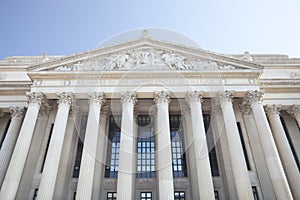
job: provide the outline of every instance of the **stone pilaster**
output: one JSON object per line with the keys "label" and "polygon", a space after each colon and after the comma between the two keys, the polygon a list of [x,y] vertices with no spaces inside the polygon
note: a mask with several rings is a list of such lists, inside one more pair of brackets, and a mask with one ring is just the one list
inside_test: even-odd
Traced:
{"label": "stone pilaster", "polygon": [[0,195],[0,199],[11,200],[15,199],[16,195],[22,175],[26,160],[29,150],[33,134],[39,111],[41,104],[45,102],[45,96],[41,93],[31,92],[26,94],[28,98],[28,108],[21,128],[19,134],[12,156],[10,160],[10,163],[7,170],[4,181],[1,188]]}
{"label": "stone pilaster", "polygon": [[300,174],[294,157],[288,141],[280,119],[280,113],[281,105],[267,105],[265,109],[270,123],[273,135],[282,163],[284,169],[289,183],[290,188],[294,198],[296,199],[300,199],[300,192],[299,188],[300,182]]}
{"label": "stone pilaster", "polygon": [[122,116],[121,131],[120,146],[119,163],[119,167],[117,185],[117,189],[118,199],[133,200],[135,195],[135,180],[136,164],[135,160],[136,152],[136,146],[134,142],[135,133],[134,128],[135,127],[134,120],[134,105],[136,101],[136,97],[135,93],[131,92],[126,92],[121,95],[122,109]]}
{"label": "stone pilaster", "polygon": [[157,108],[157,132],[156,141],[157,147],[156,151],[157,165],[157,172],[158,174],[157,179],[159,187],[159,199],[164,199],[173,200],[174,198],[173,174],[172,167],[172,159],[171,144],[170,135],[169,112],[169,108],[170,96],[169,92],[165,91],[155,92],[155,101]]}
{"label": "stone pilaster", "polygon": [[62,148],[69,114],[70,107],[74,99],[74,95],[71,93],[62,92],[57,94],[58,98],[58,108],[51,138],[47,155],[41,180],[38,194],[37,199],[39,200],[43,199],[44,200],[52,200],[54,192],[56,180],[57,179],[58,169],[62,152]]}
{"label": "stone pilaster", "polygon": [[219,92],[216,97],[216,102],[220,104],[222,111],[225,124],[226,133],[229,146],[229,151],[233,172],[234,180],[238,198],[241,199],[253,199],[253,197],[250,180],[244,156],[242,147],[236,122],[235,114],[233,109],[232,100],[233,96],[233,92],[229,91]]}
{"label": "stone pilaster", "polygon": [[293,117],[294,117],[297,122],[299,129],[300,127],[300,105],[292,105],[288,111],[287,112]]}
{"label": "stone pilaster", "polygon": [[293,199],[283,168],[282,164],[279,157],[277,150],[268,121],[262,105],[262,97],[263,93],[259,91],[248,91],[245,96],[243,103],[244,105],[248,104],[251,106],[256,124],[264,153],[272,183],[277,199]]}
{"label": "stone pilaster", "polygon": [[7,133],[2,145],[2,147],[0,153],[0,186],[2,185],[7,168],[9,164],[10,159],[17,139],[22,122],[24,116],[25,110],[23,107],[12,107],[10,108],[11,116],[11,122],[7,131]]}
{"label": "stone pilaster", "polygon": [[211,166],[210,166],[206,135],[205,131],[201,105],[202,101],[202,93],[198,91],[194,91],[187,93],[186,100],[190,107],[191,112],[192,128],[192,136],[194,145],[195,161],[197,173],[198,186],[198,190],[200,199],[214,199],[214,190],[211,172]]}
{"label": "stone pilaster", "polygon": [[100,113],[101,107],[105,100],[105,95],[102,93],[95,93],[90,95],[90,102],[89,111],[86,129],[84,142],[82,158],[81,162],[80,171],[78,182],[77,189],[76,199],[81,200],[88,199],[92,199],[93,185],[96,157],[98,140],[100,125]]}

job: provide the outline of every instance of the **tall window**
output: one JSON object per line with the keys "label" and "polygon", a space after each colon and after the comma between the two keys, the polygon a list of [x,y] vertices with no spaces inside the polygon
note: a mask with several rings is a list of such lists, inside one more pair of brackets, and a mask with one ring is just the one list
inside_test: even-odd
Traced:
{"label": "tall window", "polygon": [[117,198],[117,193],[115,192],[107,192],[107,200],[116,200]]}
{"label": "tall window", "polygon": [[254,200],[259,200],[257,189],[254,185],[252,188],[252,189]]}
{"label": "tall window", "polygon": [[250,164],[248,156],[246,149],[244,138],[243,136],[241,127],[240,122],[237,122],[238,131],[239,133],[240,139],[242,146],[243,151],[245,159],[245,160],[247,167],[248,170],[251,170]]}
{"label": "tall window", "polygon": [[154,129],[153,118],[147,115],[139,115],[138,118],[138,131],[137,152],[137,177],[140,178],[151,178],[155,177],[155,144]]}
{"label": "tall window", "polygon": [[186,156],[184,150],[184,138],[182,129],[181,124],[181,116],[179,115],[171,115],[170,118],[170,128],[171,138],[172,156],[173,176],[176,177],[185,177],[187,176],[186,163]]}
{"label": "tall window", "polygon": [[220,199],[219,194],[219,192],[218,191],[214,191],[215,200],[219,200]]}
{"label": "tall window", "polygon": [[74,165],[73,174],[73,178],[77,178],[79,177],[79,173],[80,169],[82,155],[83,149],[83,145],[86,126],[87,120],[87,116],[83,116],[81,122],[79,135],[78,140],[76,152],[75,162]]}
{"label": "tall window", "polygon": [[45,151],[42,164],[40,172],[42,173],[43,171],[46,158],[50,142],[53,130],[54,124],[51,124],[50,132],[48,138]]}
{"label": "tall window", "polygon": [[9,127],[11,122],[11,118],[6,125],[3,136],[2,137],[0,143],[0,150],[2,146],[7,133]]}
{"label": "tall window", "polygon": [[[209,151],[209,157],[211,168],[212,177],[213,176],[219,176],[219,171],[218,166],[217,155],[215,150],[215,146],[213,145],[214,146],[208,149]],[[209,129],[210,121],[210,115],[206,114],[203,115],[205,129],[206,133],[207,134]],[[208,140],[210,139],[213,140],[213,137],[210,137],[207,135]]]}
{"label": "tall window", "polygon": [[121,116],[110,116],[109,129],[109,142],[107,152],[107,164],[105,170],[105,177],[108,178],[117,178],[118,174],[119,155],[120,149],[120,138],[121,130],[120,128]]}
{"label": "tall window", "polygon": [[152,192],[141,192],[140,195],[140,200],[152,200]]}
{"label": "tall window", "polygon": [[185,196],[185,192],[181,191],[182,192],[174,192],[174,200],[185,200],[186,199]]}

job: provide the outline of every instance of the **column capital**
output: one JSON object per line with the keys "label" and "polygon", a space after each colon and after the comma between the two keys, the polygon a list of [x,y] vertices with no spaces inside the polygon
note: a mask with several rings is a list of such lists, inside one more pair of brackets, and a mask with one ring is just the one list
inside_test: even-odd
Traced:
{"label": "column capital", "polygon": [[3,117],[5,115],[5,111],[4,113],[2,109],[0,109],[0,117]]}
{"label": "column capital", "polygon": [[256,90],[252,91],[248,90],[250,91],[247,91],[243,99],[243,103],[242,103],[243,105],[248,104],[260,103],[262,102],[262,98],[264,93],[261,91]]}
{"label": "column capital", "polygon": [[46,98],[44,94],[40,92],[26,92],[26,95],[28,99],[28,104],[34,106],[39,106],[45,102],[46,100]]}
{"label": "column capital", "polygon": [[225,90],[227,91],[221,91],[223,92],[219,91],[216,95],[215,100],[215,102],[219,104],[226,103],[232,103],[233,99],[232,100],[234,92],[235,91],[231,91]]}
{"label": "column capital", "polygon": [[16,106],[18,107],[10,107],[10,111],[12,119],[13,118],[23,118],[26,111],[24,107],[20,107]]}
{"label": "column capital", "polygon": [[186,95],[186,101],[189,106],[192,103],[197,103],[195,102],[202,103],[203,101],[203,92],[201,91],[188,91]]}
{"label": "column capital", "polygon": [[270,117],[279,117],[281,108],[281,105],[277,105],[273,104],[274,105],[267,105],[265,106],[265,110],[269,118]]}
{"label": "column capital", "polygon": [[293,117],[295,117],[295,118],[300,116],[300,105],[295,105],[295,104],[291,106],[287,111],[287,113]]}
{"label": "column capital", "polygon": [[154,101],[156,104],[160,104],[165,103],[169,104],[171,100],[170,99],[170,92],[168,91],[155,91],[155,97]]}
{"label": "column capital", "polygon": [[211,108],[211,115],[216,115],[214,116],[218,115],[221,116],[222,114],[222,110],[219,104],[215,105],[212,105]]}
{"label": "column capital", "polygon": [[57,95],[59,99],[58,100],[58,104],[59,106],[64,105],[69,107],[71,104],[75,102],[75,98],[73,93],[71,92],[63,92],[55,94]]}
{"label": "column capital", "polygon": [[188,105],[184,104],[181,108],[182,110],[182,114],[185,116],[189,115],[191,113],[190,108]]}
{"label": "column capital", "polygon": [[136,92],[132,92],[126,91],[128,92],[121,93],[121,100],[122,104],[125,103],[130,103],[135,104],[137,100],[136,99]]}
{"label": "column capital", "polygon": [[92,104],[96,104],[100,106],[102,106],[106,99],[104,92],[94,92],[96,93],[91,93],[87,96],[89,96],[89,103]]}
{"label": "column capital", "polygon": [[252,111],[250,104],[246,103],[245,104],[241,103],[243,104],[239,104],[240,111],[245,115],[249,115],[253,112]]}

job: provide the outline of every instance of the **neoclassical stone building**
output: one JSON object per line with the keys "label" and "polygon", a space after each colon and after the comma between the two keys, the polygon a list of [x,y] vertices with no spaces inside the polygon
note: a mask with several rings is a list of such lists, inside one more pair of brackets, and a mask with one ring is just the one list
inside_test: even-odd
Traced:
{"label": "neoclassical stone building", "polygon": [[300,199],[300,175],[299,171],[300,147],[300,59],[281,55],[251,55],[247,53],[240,55],[225,55],[201,49],[176,40],[170,42],[151,37],[144,30],[143,35],[132,40],[111,44],[85,52],[67,56],[16,56],[8,57],[0,61],[0,199],[7,200],[20,199],[52,199],[151,200],[264,199],[269,200]]}

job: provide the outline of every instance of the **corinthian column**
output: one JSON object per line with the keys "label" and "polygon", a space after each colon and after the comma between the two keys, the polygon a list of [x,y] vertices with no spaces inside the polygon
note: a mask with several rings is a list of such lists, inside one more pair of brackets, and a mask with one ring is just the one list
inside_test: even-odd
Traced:
{"label": "corinthian column", "polygon": [[216,102],[220,104],[222,109],[226,132],[227,138],[229,145],[229,150],[230,158],[232,166],[235,185],[237,191],[237,195],[239,199],[253,199],[253,195],[248,172],[243,152],[241,141],[240,139],[235,116],[232,104],[232,100],[233,94],[231,91],[226,91],[223,93],[218,93],[216,98]]}
{"label": "corinthian column", "polygon": [[92,199],[93,186],[96,158],[98,139],[99,132],[100,126],[100,113],[101,107],[105,100],[105,97],[103,93],[97,93],[90,95],[90,101],[89,112],[86,129],[85,135],[83,152],[81,162],[80,172],[78,182],[77,190],[76,199],[81,199],[83,200],[88,199]]}
{"label": "corinthian column", "polygon": [[266,107],[266,111],[268,116],[272,131],[273,135],[283,166],[286,173],[289,184],[290,185],[293,196],[296,199],[300,199],[300,192],[299,188],[300,182],[300,174],[294,157],[288,141],[279,116],[281,107],[280,105],[269,105]]}
{"label": "corinthian column", "polygon": [[293,117],[294,117],[298,124],[299,129],[300,127],[300,105],[293,105],[288,111],[289,114]]}
{"label": "corinthian column", "polygon": [[44,200],[52,200],[54,192],[58,169],[61,156],[63,143],[65,135],[65,131],[66,129],[68,116],[69,114],[70,106],[74,99],[73,93],[67,93],[63,92],[56,95],[59,97],[58,104],[58,108],[52,134],[50,141],[49,148],[47,154],[40,184],[37,199],[39,200],[43,199]]}
{"label": "corinthian column", "polygon": [[26,160],[29,150],[33,134],[39,111],[41,105],[44,100],[44,95],[41,93],[37,93],[34,92],[26,94],[29,100],[29,104],[19,135],[12,155],[9,166],[7,170],[5,178],[1,188],[0,195],[0,199],[10,200],[14,200],[17,192],[22,175]]}
{"label": "corinthian column", "polygon": [[271,130],[269,126],[268,121],[261,102],[262,98],[262,92],[256,91],[248,91],[245,96],[243,104],[245,105],[250,104],[253,112],[254,117],[257,127],[264,154],[269,172],[275,193],[277,199],[293,199],[286,177],[282,166],[272,134]]}
{"label": "corinthian column", "polygon": [[19,132],[22,122],[24,114],[24,110],[25,111],[23,107],[12,107],[10,108],[11,116],[11,122],[7,131],[7,133],[4,141],[3,142],[2,147],[0,153],[0,186],[2,185],[7,168],[9,164],[10,159],[14,149],[15,145]]}
{"label": "corinthian column", "polygon": [[156,154],[157,162],[158,181],[159,189],[159,199],[174,200],[174,193],[172,164],[172,160],[171,143],[170,136],[169,113],[169,105],[170,99],[169,92],[164,91],[160,91],[155,93],[155,101],[157,108],[157,135],[156,139],[157,149],[157,156]]}
{"label": "corinthian column", "polygon": [[202,105],[201,107],[202,99],[202,93],[198,91],[188,92],[186,99],[187,102],[190,106],[191,113],[192,129],[192,136],[194,145],[195,161],[197,173],[198,186],[198,190],[200,199],[214,199],[214,190],[211,172],[211,168],[209,160],[206,135],[205,131],[203,118],[202,113]]}
{"label": "corinthian column", "polygon": [[133,200],[135,195],[135,172],[136,164],[135,159],[136,151],[135,153],[136,147],[134,137],[137,137],[133,134],[135,133],[134,128],[134,106],[136,99],[135,93],[127,92],[121,95],[122,109],[122,116],[121,129],[120,144],[119,165],[117,185],[117,191],[118,199],[127,200]]}

